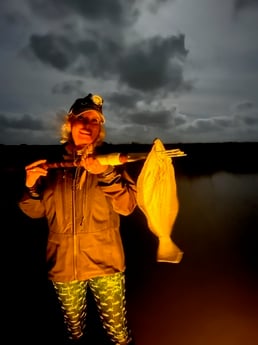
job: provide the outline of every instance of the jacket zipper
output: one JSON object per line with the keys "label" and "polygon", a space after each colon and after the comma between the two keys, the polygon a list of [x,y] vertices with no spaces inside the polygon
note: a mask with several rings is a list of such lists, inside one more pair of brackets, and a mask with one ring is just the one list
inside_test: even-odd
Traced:
{"label": "jacket zipper", "polygon": [[76,224],[76,185],[78,173],[78,168],[76,168],[75,174],[73,178],[72,187],[72,228],[73,242],[74,252],[73,261],[74,275],[76,281],[77,279],[77,243]]}

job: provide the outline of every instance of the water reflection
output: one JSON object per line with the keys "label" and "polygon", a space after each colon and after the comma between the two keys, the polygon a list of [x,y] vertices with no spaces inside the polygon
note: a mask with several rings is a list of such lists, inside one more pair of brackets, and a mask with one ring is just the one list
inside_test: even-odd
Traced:
{"label": "water reflection", "polygon": [[157,264],[149,274],[142,289],[135,294],[133,301],[138,312],[132,314],[140,344],[155,344],[166,345],[175,343],[203,345],[232,344],[239,345],[250,344],[255,345],[258,340],[258,288],[258,237],[257,233],[258,217],[258,174],[243,174],[236,175],[224,172],[220,172],[212,175],[196,177],[178,176],[178,193],[180,201],[180,210],[173,234],[175,240],[185,252],[183,260],[179,265]]}

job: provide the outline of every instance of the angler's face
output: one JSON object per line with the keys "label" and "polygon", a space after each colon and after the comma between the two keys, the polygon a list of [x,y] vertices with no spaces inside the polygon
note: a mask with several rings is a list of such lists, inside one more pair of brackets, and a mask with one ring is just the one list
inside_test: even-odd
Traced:
{"label": "angler's face", "polygon": [[85,145],[94,143],[97,139],[100,133],[101,123],[99,114],[96,111],[92,110],[86,110],[88,111],[82,113],[72,120],[71,125],[71,131],[74,142],[76,146]]}

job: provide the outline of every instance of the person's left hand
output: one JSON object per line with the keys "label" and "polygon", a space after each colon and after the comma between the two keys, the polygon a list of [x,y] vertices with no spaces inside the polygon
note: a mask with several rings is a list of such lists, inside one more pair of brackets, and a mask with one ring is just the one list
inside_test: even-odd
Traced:
{"label": "person's left hand", "polygon": [[108,165],[101,165],[97,158],[96,158],[92,156],[87,156],[89,157],[84,158],[81,160],[81,164],[86,170],[92,174],[99,174],[103,173],[108,169]]}

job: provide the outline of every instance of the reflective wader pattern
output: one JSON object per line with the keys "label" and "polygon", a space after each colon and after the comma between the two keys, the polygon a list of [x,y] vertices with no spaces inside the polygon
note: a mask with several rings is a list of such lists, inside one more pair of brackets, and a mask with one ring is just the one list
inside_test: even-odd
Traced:
{"label": "reflective wader pattern", "polygon": [[125,293],[125,278],[124,273],[120,272],[112,275],[101,277],[97,277],[84,281],[74,281],[66,283],[56,282],[52,282],[57,293],[58,298],[61,303],[61,307],[64,314],[64,319],[69,335],[69,339],[78,339],[83,336],[86,325],[87,301],[86,297],[87,285],[90,288],[94,297],[102,324],[112,342],[117,345],[127,345],[131,340],[130,333],[128,328],[126,316]]}

